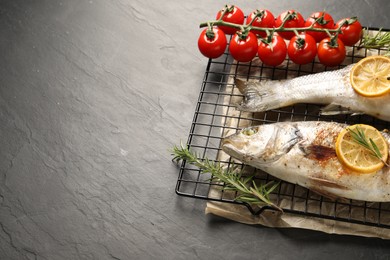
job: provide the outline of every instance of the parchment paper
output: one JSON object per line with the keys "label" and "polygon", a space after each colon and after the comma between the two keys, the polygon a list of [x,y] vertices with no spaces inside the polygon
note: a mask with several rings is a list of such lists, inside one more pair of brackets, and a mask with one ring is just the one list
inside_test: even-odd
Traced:
{"label": "parchment paper", "polygon": [[[263,211],[260,215],[253,215],[246,206],[223,202],[208,201],[205,211],[208,214],[214,214],[235,221],[247,224],[256,224],[269,227],[286,228],[298,228],[314,230],[332,234],[341,234],[390,239],[390,229],[369,226],[328,219],[268,210]],[[390,224],[390,203],[380,203],[381,214],[378,217],[379,208],[379,203],[367,204],[367,202],[352,202],[347,200],[336,203],[331,200],[322,200],[319,195],[300,187],[285,183],[280,188],[279,193],[289,195],[293,192],[294,196],[280,197],[274,203],[283,208],[301,211],[305,211],[317,214],[319,213],[328,216],[338,216],[355,220],[377,223],[379,217],[381,224]],[[252,124],[252,120],[246,120],[241,118],[253,117],[255,115],[242,113],[234,109],[230,108],[226,113],[232,117],[226,117],[225,125],[234,127],[231,129],[227,126],[221,136],[227,136],[235,132],[235,128],[242,128]],[[249,66],[243,66],[233,65],[231,69],[231,75],[248,75],[247,80],[258,80],[259,76],[259,71],[253,69]],[[242,99],[237,89],[233,87],[234,81],[233,77],[229,77],[226,92],[235,94],[234,95],[225,97],[232,100],[227,100],[228,103],[235,104],[239,103]],[[230,194],[226,191],[222,192],[220,187],[216,186],[212,186],[209,193],[209,198],[221,198],[234,199],[235,194]],[[368,51],[364,49],[358,50],[354,49],[353,57],[361,57],[378,54],[378,51]],[[281,75],[289,78],[297,76],[297,65],[293,65],[289,64],[289,71],[287,75]],[[263,70],[261,77],[275,77],[276,70]],[[222,151],[218,155],[218,160],[224,161],[228,161],[230,157]],[[348,64],[358,61],[359,58],[353,61],[348,57],[343,64]],[[364,210],[368,204],[374,210]],[[348,54],[352,56],[352,48],[348,48]],[[294,116],[294,122],[300,119]],[[258,63],[261,61],[256,60],[252,63]],[[262,119],[265,115],[259,115]],[[282,64],[281,67],[286,66],[286,64]],[[293,197],[295,201],[290,201]],[[257,174],[266,174],[260,172]],[[279,73],[286,73],[282,71]]]}

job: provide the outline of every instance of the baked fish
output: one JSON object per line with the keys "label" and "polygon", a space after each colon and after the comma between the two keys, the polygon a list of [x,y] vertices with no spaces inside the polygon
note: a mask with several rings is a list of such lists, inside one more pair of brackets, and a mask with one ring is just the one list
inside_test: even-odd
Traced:
{"label": "baked fish", "polygon": [[[245,164],[258,168],[279,179],[305,187],[319,194],[332,199],[343,198],[375,202],[383,202],[390,201],[390,167],[385,167],[374,173],[365,174],[354,172],[343,166],[338,159],[335,150],[335,142],[338,135],[347,125],[333,122],[326,122],[312,121],[310,122],[284,122],[268,124],[246,128],[237,133],[222,139],[222,149],[229,155]],[[390,133],[382,131],[385,140],[390,144]]]}
{"label": "baked fish", "polygon": [[365,114],[373,116],[386,121],[390,121],[390,93],[380,97],[373,97],[367,98],[356,93],[350,83],[350,71],[354,64],[341,69],[332,71],[328,71],[284,80],[265,80],[258,82],[243,81],[237,78],[235,82],[237,87],[244,96],[244,100],[237,108],[242,111],[259,112],[284,107],[295,104],[303,103],[328,105],[322,109],[321,113],[325,115],[346,114]]}

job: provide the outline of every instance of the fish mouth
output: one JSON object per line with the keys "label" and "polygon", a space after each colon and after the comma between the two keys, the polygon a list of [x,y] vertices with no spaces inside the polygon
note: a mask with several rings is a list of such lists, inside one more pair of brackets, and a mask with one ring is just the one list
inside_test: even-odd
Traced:
{"label": "fish mouth", "polygon": [[223,151],[229,155],[240,160],[244,159],[243,158],[243,153],[241,152],[244,147],[244,145],[243,143],[234,141],[231,137],[228,137],[224,139],[223,138],[221,146]]}
{"label": "fish mouth", "polygon": [[257,127],[250,127],[244,128],[235,134],[233,134],[224,138],[221,143],[221,147],[223,151],[232,157],[239,160],[243,162],[249,161],[253,159],[252,153],[250,152],[251,142],[253,142],[253,136],[257,135],[260,129],[256,126]]}

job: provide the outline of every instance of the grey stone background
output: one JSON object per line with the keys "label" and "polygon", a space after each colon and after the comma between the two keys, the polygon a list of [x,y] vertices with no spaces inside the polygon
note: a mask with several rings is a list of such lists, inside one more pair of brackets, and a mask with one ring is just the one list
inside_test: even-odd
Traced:
{"label": "grey stone background", "polygon": [[[207,61],[196,48],[200,22],[213,19],[216,13],[227,2],[206,0],[196,1],[169,0],[165,1],[115,0],[0,0],[0,259],[331,259],[390,259],[389,241],[349,236],[329,235],[313,231],[267,228],[240,224],[217,217],[204,214],[205,201],[177,196],[174,191],[178,170],[171,160],[169,149],[187,138]],[[346,16],[357,15],[363,25],[390,28],[388,1],[339,0],[317,1],[298,0],[260,1],[237,0],[233,2],[247,13],[256,8],[267,8],[276,14],[293,7],[306,17],[314,11],[326,10],[337,20]]]}

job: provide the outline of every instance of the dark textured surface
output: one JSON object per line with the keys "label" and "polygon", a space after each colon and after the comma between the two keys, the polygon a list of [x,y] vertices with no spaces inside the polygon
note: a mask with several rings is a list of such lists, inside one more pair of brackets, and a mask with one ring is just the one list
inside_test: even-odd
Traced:
{"label": "dark textured surface", "polygon": [[[198,24],[214,17],[217,10],[224,5],[224,1],[137,1],[71,0],[11,1],[1,0],[0,5],[0,259],[306,259],[390,259],[389,241],[349,236],[329,235],[313,231],[288,229],[284,230],[244,225],[204,214],[205,201],[176,196],[174,191],[178,170],[172,162],[168,149],[187,138],[200,86],[207,61],[197,50]],[[312,11],[327,10],[337,20],[346,16],[357,15],[365,26],[390,27],[389,1],[242,1],[234,1],[247,13],[256,8],[267,8],[276,14],[289,8],[297,8],[306,18]]]}

